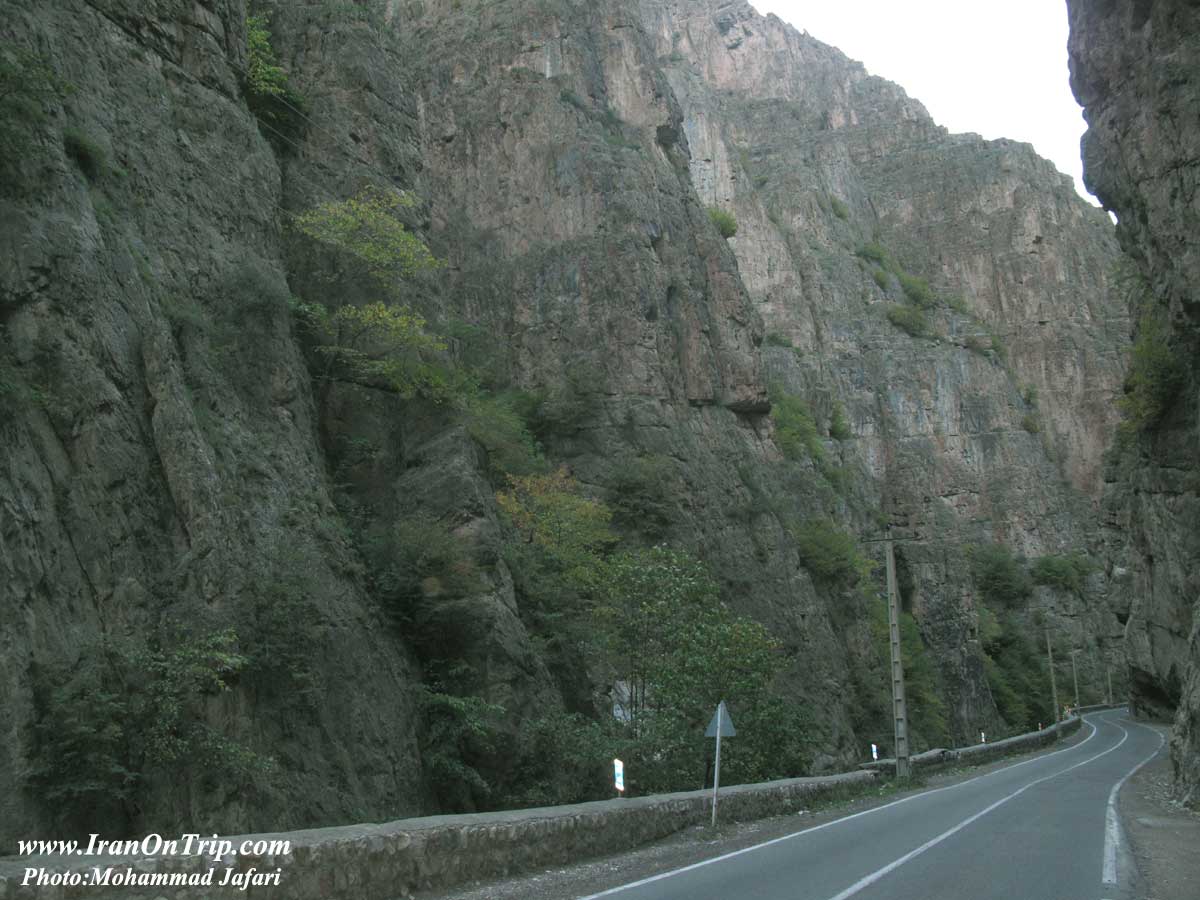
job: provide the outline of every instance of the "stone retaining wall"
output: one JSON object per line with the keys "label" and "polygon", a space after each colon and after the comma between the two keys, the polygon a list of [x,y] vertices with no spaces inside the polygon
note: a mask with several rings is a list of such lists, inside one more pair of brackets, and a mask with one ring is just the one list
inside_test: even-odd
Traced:
{"label": "stone retaining wall", "polygon": [[[465,815],[425,817],[375,825],[359,825],[246,837],[291,841],[291,854],[272,857],[241,856],[232,861],[234,871],[280,872],[280,885],[251,887],[251,896],[283,900],[393,900],[423,889],[437,888],[575,861],[638,847],[692,825],[710,821],[712,791],[695,791],[546,808]],[[228,861],[215,866],[214,886],[121,888],[84,886],[21,887],[26,868],[44,866],[49,871],[91,875],[94,868],[151,873],[201,873],[211,867],[207,861],[158,857],[138,859],[89,858],[86,863],[62,857],[30,859],[10,858],[0,861],[0,898],[50,900],[74,898],[195,900],[247,896],[233,888],[219,889]],[[793,779],[721,788],[719,811],[721,821],[748,820],[794,811],[815,801],[837,799],[875,781],[875,773],[856,772],[825,777]],[[230,838],[238,847],[245,837]]]}
{"label": "stone retaining wall", "polygon": [[[1055,742],[1056,727],[1060,735],[1065,736],[1072,734],[1080,728],[1082,720],[1079,716],[1074,716],[1058,724],[1041,730],[994,741],[951,750],[939,748],[912,756],[910,760],[914,770],[932,771],[936,768],[958,764],[977,765],[1014,753],[1028,752]],[[859,769],[890,774],[894,772],[896,763],[894,759],[884,759],[878,761],[862,764]],[[1107,708],[1103,706],[1089,707],[1086,712]]]}

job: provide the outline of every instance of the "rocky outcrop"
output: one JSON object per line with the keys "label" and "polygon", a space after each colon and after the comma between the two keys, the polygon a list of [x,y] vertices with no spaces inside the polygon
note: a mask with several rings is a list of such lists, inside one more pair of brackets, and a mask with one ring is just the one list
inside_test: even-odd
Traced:
{"label": "rocky outcrop", "polygon": [[1130,572],[1127,590],[1130,600],[1126,644],[1134,678],[1134,709],[1153,716],[1176,715],[1171,749],[1180,795],[1193,804],[1200,801],[1200,619],[1196,605],[1200,590],[1200,497],[1200,380],[1196,362],[1200,357],[1200,247],[1195,239],[1200,222],[1195,201],[1200,172],[1196,119],[1200,106],[1200,11],[1192,2],[1070,2],[1072,86],[1089,123],[1083,143],[1085,178],[1091,190],[1118,218],[1117,236],[1140,274],[1130,295],[1134,315],[1144,323],[1137,334],[1150,336],[1149,323],[1159,319],[1167,323],[1162,345],[1179,368],[1160,414],[1116,449],[1109,474],[1107,517]]}

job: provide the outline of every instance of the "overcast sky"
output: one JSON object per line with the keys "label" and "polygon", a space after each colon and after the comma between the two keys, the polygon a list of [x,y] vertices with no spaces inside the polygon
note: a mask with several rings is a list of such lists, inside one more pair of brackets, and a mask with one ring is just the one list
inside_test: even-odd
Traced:
{"label": "overcast sky", "polygon": [[1068,32],[1065,0],[1007,0],[1001,4],[965,0],[749,0],[761,13],[771,13],[863,63],[869,72],[895,82],[924,104],[936,122],[955,132],[974,132],[990,139],[1005,137],[1032,143],[1037,152],[1073,178],[1081,195],[1096,204],[1082,185],[1079,140],[1086,126],[1069,87],[1066,45]]}

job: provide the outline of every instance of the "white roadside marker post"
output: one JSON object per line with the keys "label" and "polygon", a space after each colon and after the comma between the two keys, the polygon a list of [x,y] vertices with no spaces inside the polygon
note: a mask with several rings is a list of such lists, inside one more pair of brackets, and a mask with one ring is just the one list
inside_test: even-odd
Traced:
{"label": "white roadside marker post", "polygon": [[623,797],[625,788],[624,783],[624,770],[623,763],[620,759],[614,758],[613,762],[614,770],[614,785],[618,798]]}

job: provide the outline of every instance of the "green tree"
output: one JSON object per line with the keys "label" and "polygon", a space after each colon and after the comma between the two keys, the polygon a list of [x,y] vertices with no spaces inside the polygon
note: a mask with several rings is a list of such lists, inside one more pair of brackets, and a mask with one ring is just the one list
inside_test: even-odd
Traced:
{"label": "green tree", "polygon": [[438,268],[443,265],[428,248],[403,222],[402,213],[416,205],[416,199],[411,193],[369,186],[347,200],[325,202],[295,217],[294,224],[299,231],[318,242],[338,249],[359,262],[384,289],[394,294],[398,291],[401,280],[421,271]]}
{"label": "green tree", "polygon": [[997,608],[1013,607],[1029,596],[1032,589],[1032,581],[1022,562],[1016,559],[1008,548],[1001,544],[975,546],[970,551],[972,575],[975,583],[985,602]]}
{"label": "green tree", "polygon": [[623,687],[627,723],[625,755],[632,779],[640,791],[678,790],[699,784],[704,779],[707,745],[702,732],[718,702],[725,699],[736,718],[740,733],[725,762],[729,783],[799,774],[809,761],[805,725],[798,711],[770,693],[773,680],[785,662],[778,644],[761,624],[734,614],[720,599],[718,587],[701,563],[682,551],[660,547],[617,554],[605,568],[605,586],[595,619],[613,675]]}
{"label": "green tree", "polygon": [[584,639],[582,624],[603,580],[603,559],[617,540],[610,528],[612,512],[604,503],[586,497],[564,467],[547,474],[509,477],[509,490],[498,492],[496,501],[514,527],[517,538],[506,547],[505,556],[524,601],[522,608],[538,633],[575,646]]}
{"label": "green tree", "polygon": [[440,263],[400,219],[400,212],[414,204],[413,198],[406,193],[369,188],[345,201],[324,203],[294,218],[296,230],[348,257],[365,272],[392,301],[333,307],[317,303],[297,303],[295,309],[323,361],[318,377],[391,390],[407,399],[419,396],[438,402],[457,398],[471,391],[470,380],[461,372],[452,369],[444,359],[445,343],[426,329],[425,317],[398,301],[402,279],[420,271],[438,267]]}

